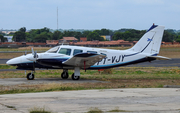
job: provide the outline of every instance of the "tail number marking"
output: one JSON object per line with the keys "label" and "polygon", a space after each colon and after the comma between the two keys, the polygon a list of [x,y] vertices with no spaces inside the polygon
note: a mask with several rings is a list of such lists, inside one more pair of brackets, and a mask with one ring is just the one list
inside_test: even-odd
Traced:
{"label": "tail number marking", "polygon": [[111,61],[111,63],[116,63],[123,62],[125,55],[121,55],[117,56],[113,56],[110,58],[106,57],[100,61],[96,63],[98,64],[97,65],[99,65],[99,63],[103,62],[101,63],[105,64],[106,64],[106,63]]}

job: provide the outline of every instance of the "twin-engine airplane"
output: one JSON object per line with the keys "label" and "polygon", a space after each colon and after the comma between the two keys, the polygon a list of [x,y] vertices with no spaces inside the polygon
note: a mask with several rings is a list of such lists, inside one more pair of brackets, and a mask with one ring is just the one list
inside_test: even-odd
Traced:
{"label": "twin-engine airplane", "polygon": [[57,46],[43,53],[37,53],[32,50],[32,54],[23,55],[19,57],[13,58],[6,62],[8,65],[17,66],[16,70],[17,69],[28,70],[32,70],[32,72],[27,74],[27,79],[29,80],[33,80],[34,78],[34,73],[36,68],[53,69],[63,69],[63,71],[61,75],[62,79],[66,79],[69,77],[68,70],[70,69],[74,69],[74,73],[72,75],[72,79],[75,80],[79,80],[80,76],[80,69],[89,70],[113,68],[114,67],[123,66],[138,63],[149,61],[152,61],[158,59],[164,60],[168,60],[169,58],[161,56],[157,56],[159,53],[160,48],[163,34],[164,30],[163,26],[154,25],[154,23],[151,27],[142,37],[132,48],[125,50],[115,50],[107,49],[93,48],[85,47],[71,46],[65,45]]}

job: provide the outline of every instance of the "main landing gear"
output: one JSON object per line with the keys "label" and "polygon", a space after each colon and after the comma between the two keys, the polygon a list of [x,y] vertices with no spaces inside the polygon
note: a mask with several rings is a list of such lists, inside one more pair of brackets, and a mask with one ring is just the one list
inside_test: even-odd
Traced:
{"label": "main landing gear", "polygon": [[73,72],[72,76],[72,80],[79,80],[80,76],[75,76]]}
{"label": "main landing gear", "polygon": [[[75,73],[73,73],[71,77],[73,81],[74,80],[79,80],[80,78],[80,68],[79,67],[75,67]],[[69,76],[68,71],[67,69],[64,69],[61,75],[61,78],[64,79],[68,79]]]}

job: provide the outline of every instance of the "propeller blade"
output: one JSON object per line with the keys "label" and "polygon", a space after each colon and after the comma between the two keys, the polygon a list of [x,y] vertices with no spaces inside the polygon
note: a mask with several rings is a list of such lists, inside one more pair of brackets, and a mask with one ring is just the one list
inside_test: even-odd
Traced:
{"label": "propeller blade", "polygon": [[34,54],[34,58],[37,58],[37,52],[35,50]]}
{"label": "propeller blade", "polygon": [[33,62],[33,70],[35,73],[35,62]]}
{"label": "propeller blade", "polygon": [[30,60],[34,62],[36,62],[37,58],[38,60],[38,56],[37,51],[34,51],[32,47],[31,50],[32,48],[32,55],[26,57],[26,59]]}
{"label": "propeller blade", "polygon": [[33,48],[31,48],[32,52],[33,56],[34,54],[34,52]]}
{"label": "propeller blade", "polygon": [[25,57],[27,53],[27,52],[26,50],[25,53]]}

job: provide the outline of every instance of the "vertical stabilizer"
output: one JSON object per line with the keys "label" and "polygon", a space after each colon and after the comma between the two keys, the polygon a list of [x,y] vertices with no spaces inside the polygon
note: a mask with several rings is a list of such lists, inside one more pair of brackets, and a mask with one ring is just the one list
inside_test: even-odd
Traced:
{"label": "vertical stabilizer", "polygon": [[162,39],[164,30],[164,27],[162,26],[158,26],[153,24],[150,29],[146,32],[136,44],[130,49],[131,51],[148,53],[153,54],[158,54],[160,49]]}

